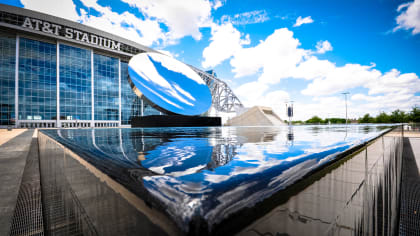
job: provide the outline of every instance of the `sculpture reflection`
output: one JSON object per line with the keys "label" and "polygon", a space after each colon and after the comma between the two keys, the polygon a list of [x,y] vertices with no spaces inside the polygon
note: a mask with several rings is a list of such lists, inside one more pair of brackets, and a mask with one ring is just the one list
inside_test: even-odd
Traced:
{"label": "sculpture reflection", "polygon": [[146,132],[142,129],[130,133],[131,140],[133,147],[137,153],[137,162],[143,167],[157,174],[165,174],[175,176],[180,176],[197,172],[207,169],[214,169],[229,162],[235,154],[236,145],[234,145],[225,140],[221,140],[206,137],[211,133],[210,128],[201,129],[202,137],[183,137],[184,132],[179,132],[173,129],[173,132],[160,132],[156,129],[157,132]]}

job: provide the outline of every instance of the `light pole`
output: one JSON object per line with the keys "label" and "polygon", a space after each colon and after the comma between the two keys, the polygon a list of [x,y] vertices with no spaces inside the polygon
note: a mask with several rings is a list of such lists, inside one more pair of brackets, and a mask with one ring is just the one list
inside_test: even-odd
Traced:
{"label": "light pole", "polygon": [[293,112],[293,102],[295,101],[288,101],[290,102],[286,102],[286,109],[287,115],[289,119],[289,124],[290,126],[292,122]]}
{"label": "light pole", "polygon": [[348,92],[343,92],[345,93],[341,93],[345,96],[345,102],[346,116],[346,126],[348,122],[347,119],[347,95],[351,93]]}

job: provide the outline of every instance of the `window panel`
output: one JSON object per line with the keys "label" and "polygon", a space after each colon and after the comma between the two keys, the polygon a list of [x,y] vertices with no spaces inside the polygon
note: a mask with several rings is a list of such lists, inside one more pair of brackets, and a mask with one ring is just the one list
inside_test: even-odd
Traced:
{"label": "window panel", "polygon": [[[19,119],[24,120],[51,120],[56,118],[56,46],[57,45],[24,38],[20,38],[19,47]],[[43,106],[43,109],[38,108]]]}
{"label": "window panel", "polygon": [[14,104],[15,96],[15,54],[16,40],[15,36],[11,36],[1,33],[0,34],[0,55],[2,55],[0,58],[0,90],[1,94],[0,99],[0,125],[10,125],[14,124],[15,116],[15,102]]}
{"label": "window panel", "polygon": [[131,124],[131,118],[134,116],[140,116],[141,110],[141,101],[138,97],[134,92],[129,84],[128,79],[128,63],[124,62],[121,62],[121,123],[122,125],[126,125]]}
{"label": "window panel", "polygon": [[[60,44],[60,120],[91,120],[91,51],[62,44]],[[83,83],[87,85],[83,87],[79,85]]]}
{"label": "window panel", "polygon": [[94,54],[94,98],[95,104],[94,108],[95,112],[95,120],[117,121],[118,119],[119,106],[118,103],[118,59],[97,54]]}

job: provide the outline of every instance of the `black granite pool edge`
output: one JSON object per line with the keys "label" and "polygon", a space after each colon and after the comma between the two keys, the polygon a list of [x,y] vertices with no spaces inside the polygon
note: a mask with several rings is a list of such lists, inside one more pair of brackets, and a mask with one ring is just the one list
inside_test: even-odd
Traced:
{"label": "black granite pool edge", "polygon": [[[219,223],[209,226],[204,218],[195,216],[189,223],[189,231],[184,233],[188,235],[230,235],[236,233],[253,222],[266,214],[275,207],[287,201],[291,197],[324,176],[332,170],[337,168],[347,160],[362,151],[368,146],[379,138],[396,129],[399,126],[394,126],[376,136],[341,153],[337,154],[333,159],[318,167],[310,171],[301,178],[290,185],[251,207],[252,208],[244,208],[230,215]],[[121,181],[121,176],[107,175],[128,189],[138,196],[142,196],[141,199],[152,208],[154,208],[174,220],[165,210],[166,207],[153,197],[145,188],[139,189],[139,185],[133,186]],[[42,133],[75,153],[81,157],[84,155],[91,156],[91,154],[78,150],[76,146],[63,143],[51,136],[46,132]],[[125,173],[127,177],[139,180],[143,176],[132,176],[131,173]],[[145,169],[145,175],[156,175],[152,172]],[[97,168],[101,171],[104,170]]]}

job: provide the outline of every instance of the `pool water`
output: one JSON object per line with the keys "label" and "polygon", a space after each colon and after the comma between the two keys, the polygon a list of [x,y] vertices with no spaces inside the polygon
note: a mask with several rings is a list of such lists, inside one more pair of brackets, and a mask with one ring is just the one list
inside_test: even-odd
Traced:
{"label": "pool water", "polygon": [[83,129],[42,130],[44,133],[70,149],[95,167],[115,180],[152,206],[166,213],[183,231],[188,232],[192,226],[209,229],[238,214],[245,209],[251,209],[259,204],[270,200],[272,196],[291,186],[303,178],[333,162],[354,149],[390,130],[392,126],[382,125],[334,125],[324,126],[242,127],[158,128]]}

